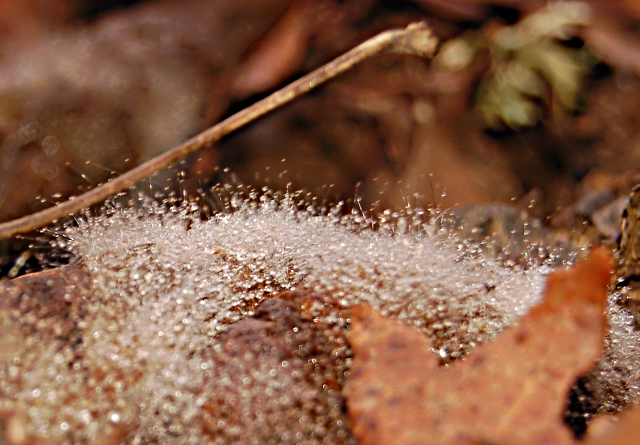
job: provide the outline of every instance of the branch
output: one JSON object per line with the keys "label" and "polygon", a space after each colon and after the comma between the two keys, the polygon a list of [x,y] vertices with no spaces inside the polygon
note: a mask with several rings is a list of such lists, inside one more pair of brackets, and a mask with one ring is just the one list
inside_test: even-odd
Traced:
{"label": "branch", "polygon": [[24,217],[0,224],[0,239],[4,239],[20,233],[28,232],[61,219],[97,203],[150,177],[188,155],[204,147],[209,147],[225,136],[317,87],[323,83],[350,69],[355,65],[371,57],[385,53],[398,53],[428,57],[432,57],[438,42],[425,23],[410,24],[406,29],[386,31],[364,42],[348,52],[254,104],[181,144],[127,172],[83,194],[44,210]]}

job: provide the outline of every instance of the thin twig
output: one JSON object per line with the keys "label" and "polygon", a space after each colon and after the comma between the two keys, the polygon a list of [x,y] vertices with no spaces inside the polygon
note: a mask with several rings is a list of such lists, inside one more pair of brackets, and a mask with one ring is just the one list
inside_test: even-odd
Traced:
{"label": "thin twig", "polygon": [[350,69],[355,65],[373,56],[389,52],[431,57],[435,50],[437,42],[425,23],[415,23],[404,29],[386,31],[364,42],[350,51],[276,92],[181,144],[135,168],[83,194],[44,210],[18,219],[0,224],[0,240],[17,234],[31,231],[65,217],[104,200],[110,196],[135,185],[141,181],[170,166],[182,158],[201,148],[210,146],[225,136],[279,107],[306,93],[332,78]]}

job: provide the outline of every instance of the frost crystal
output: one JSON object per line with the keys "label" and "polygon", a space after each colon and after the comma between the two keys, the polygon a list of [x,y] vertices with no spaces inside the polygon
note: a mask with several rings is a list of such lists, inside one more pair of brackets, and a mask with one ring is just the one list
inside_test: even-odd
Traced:
{"label": "frost crystal", "polygon": [[[319,216],[314,210],[296,210],[291,202],[264,198],[235,204],[231,212],[218,214],[205,222],[189,216],[186,208],[165,212],[159,209],[119,210],[112,215],[93,218],[67,233],[72,241],[67,246],[90,273],[91,287],[78,328],[80,333],[74,345],[57,337],[48,344],[41,344],[36,334],[25,336],[25,351],[11,363],[1,363],[5,381],[0,385],[1,407],[18,410],[26,414],[29,433],[77,443],[100,440],[106,430],[128,443],[350,443],[341,390],[349,368],[349,348],[340,335],[326,334],[335,326],[348,327],[348,307],[365,301],[383,314],[413,325],[429,337],[436,353],[445,361],[457,358],[511,324],[540,298],[545,270],[507,268],[424,221],[424,215],[415,211],[370,230],[361,218],[340,216],[338,211]],[[278,298],[268,307],[264,302],[296,287],[332,309],[310,309],[310,319],[302,318]]]}

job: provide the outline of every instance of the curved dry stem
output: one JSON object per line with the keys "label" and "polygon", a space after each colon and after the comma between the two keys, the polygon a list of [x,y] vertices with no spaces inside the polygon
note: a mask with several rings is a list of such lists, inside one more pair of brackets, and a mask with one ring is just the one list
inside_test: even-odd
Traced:
{"label": "curved dry stem", "polygon": [[110,196],[135,185],[141,181],[170,166],[185,156],[206,146],[210,146],[225,136],[317,87],[321,84],[350,69],[355,65],[371,57],[387,52],[391,52],[428,57],[432,57],[438,42],[424,22],[409,25],[404,29],[386,31],[371,38],[348,52],[281,89],[262,100],[243,110],[183,143],[127,172],[83,194],[44,210],[18,219],[0,224],[0,239],[5,239],[16,234],[28,232],[58,220],[104,200]]}

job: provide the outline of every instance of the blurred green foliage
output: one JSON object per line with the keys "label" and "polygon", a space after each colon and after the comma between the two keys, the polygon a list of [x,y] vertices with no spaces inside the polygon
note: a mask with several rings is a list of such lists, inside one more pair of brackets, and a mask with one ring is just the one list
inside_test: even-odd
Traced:
{"label": "blurred green foliage", "polygon": [[483,55],[488,55],[490,67],[483,75],[476,90],[475,107],[487,128],[499,130],[507,128],[515,129],[532,126],[538,123],[542,116],[542,103],[549,102],[553,109],[557,107],[570,111],[575,110],[578,104],[584,75],[592,69],[595,61],[585,48],[573,48],[563,43],[573,38],[580,27],[588,26],[590,21],[590,6],[583,1],[553,3],[526,17],[514,25],[495,28],[495,24],[488,24],[479,30],[470,30],[443,44],[435,62],[448,71],[461,71],[467,69],[475,60]]}

